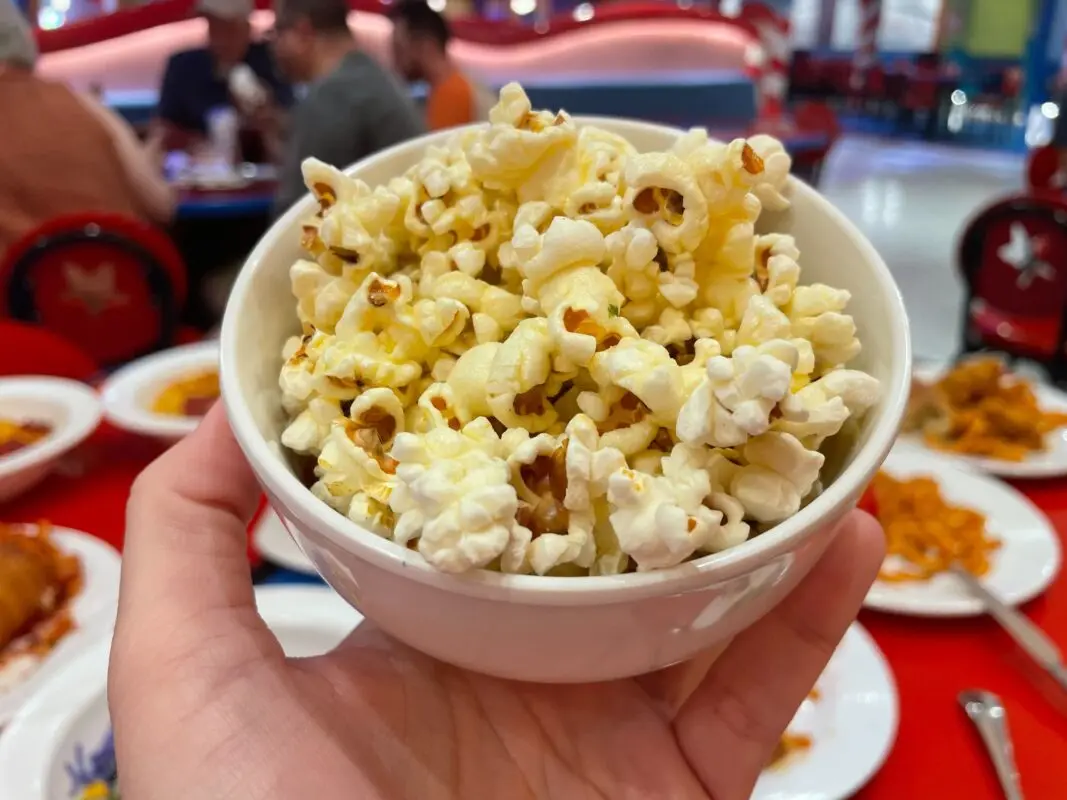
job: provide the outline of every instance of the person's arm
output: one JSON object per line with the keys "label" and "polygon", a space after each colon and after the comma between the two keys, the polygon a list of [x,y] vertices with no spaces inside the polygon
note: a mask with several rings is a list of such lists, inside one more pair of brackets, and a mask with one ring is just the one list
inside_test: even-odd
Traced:
{"label": "person's arm", "polygon": [[123,169],[127,183],[147,217],[158,222],[168,222],[173,215],[175,203],[174,192],[162,177],[160,143],[155,136],[146,145],[142,145],[126,122],[114,112],[87,96],[77,95],[82,103],[104,127],[109,134]]}

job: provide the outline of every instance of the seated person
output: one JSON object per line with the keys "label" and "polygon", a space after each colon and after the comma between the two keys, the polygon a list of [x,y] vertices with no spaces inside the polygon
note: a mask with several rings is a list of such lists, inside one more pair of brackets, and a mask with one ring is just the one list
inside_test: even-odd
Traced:
{"label": "seated person", "polygon": [[370,56],[359,50],[347,23],[349,9],[346,0],[282,0],[276,5],[275,54],[283,72],[291,81],[308,83],[307,94],[291,113],[289,136],[282,163],[275,209],[279,215],[307,192],[302,178],[301,163],[311,156],[343,168],[380,150],[421,134],[424,130],[417,110],[401,85]]}
{"label": "seated person", "polygon": [[451,35],[448,24],[442,15],[428,6],[425,0],[403,0],[388,13],[393,23],[392,46],[394,65],[407,81],[425,81],[430,87],[426,105],[427,125],[432,131],[487,120],[489,110],[497,100],[488,91],[464,75],[456,66],[446,51]]}
{"label": "seated person", "polygon": [[92,98],[77,94],[64,85],[39,78],[34,73],[37,51],[32,33],[18,8],[9,0],[0,0],[0,108],[15,111],[6,116],[0,143],[0,257],[19,238],[50,219],[67,214],[91,211],[106,211],[161,223],[170,220],[175,201],[161,174],[158,142],[142,145],[126,122]]}
{"label": "seated person", "polygon": [[[261,162],[273,160],[281,135],[281,110],[292,104],[292,90],[280,77],[267,43],[253,41],[249,17],[253,8],[253,0],[197,0],[197,10],[207,20],[208,40],[207,47],[182,51],[171,56],[166,65],[157,108],[158,123],[164,131],[168,149],[195,149],[208,135],[208,117],[213,109],[227,106],[236,108],[241,116],[243,155],[245,161]],[[235,69],[253,80],[235,81]]]}

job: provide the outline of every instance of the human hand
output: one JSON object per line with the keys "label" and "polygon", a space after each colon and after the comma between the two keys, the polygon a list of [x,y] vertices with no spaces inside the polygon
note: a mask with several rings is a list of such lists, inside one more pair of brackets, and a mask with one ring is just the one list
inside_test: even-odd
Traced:
{"label": "human hand", "polygon": [[221,405],[216,405],[196,432],[163,455],[137,479],[129,502],[119,615],[112,650],[108,691],[123,796],[136,799],[293,798],[509,798],[703,798],[745,800],[796,709],[814,684],[857,611],[881,561],[885,542],[875,521],[859,511],[847,517],[825,555],[799,587],[768,616],[736,637],[725,651],[640,679],[581,685],[522,684],[473,674],[414,652],[364,621],[334,652],[312,659],[288,659],[256,613],[246,553],[246,524],[257,503],[260,489],[229,429]]}

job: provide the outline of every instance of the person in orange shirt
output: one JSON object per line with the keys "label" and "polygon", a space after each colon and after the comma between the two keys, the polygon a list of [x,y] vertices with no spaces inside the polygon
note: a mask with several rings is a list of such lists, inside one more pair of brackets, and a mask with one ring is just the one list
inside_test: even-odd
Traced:
{"label": "person in orange shirt", "polygon": [[407,81],[425,81],[429,88],[426,111],[428,129],[435,130],[457,126],[487,119],[493,99],[488,93],[459,70],[448,54],[447,47],[451,34],[447,21],[422,0],[401,0],[389,14],[393,24],[392,46],[394,65]]}

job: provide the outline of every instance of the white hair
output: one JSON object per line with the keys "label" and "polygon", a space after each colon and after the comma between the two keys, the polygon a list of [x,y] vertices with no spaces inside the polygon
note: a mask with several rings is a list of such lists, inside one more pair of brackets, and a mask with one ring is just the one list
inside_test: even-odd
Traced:
{"label": "white hair", "polygon": [[0,0],[0,63],[6,63],[31,69],[34,67],[38,53],[36,43],[28,23],[20,9],[15,6],[13,0]]}

